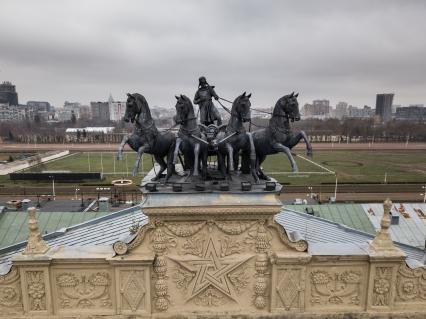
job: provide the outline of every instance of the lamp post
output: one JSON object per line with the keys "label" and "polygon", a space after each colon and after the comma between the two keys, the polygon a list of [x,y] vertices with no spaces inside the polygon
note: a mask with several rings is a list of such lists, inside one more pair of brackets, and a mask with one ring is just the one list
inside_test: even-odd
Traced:
{"label": "lamp post", "polygon": [[55,200],[55,186],[54,177],[55,176],[51,175],[48,177],[52,179],[52,192],[53,200]]}
{"label": "lamp post", "polygon": [[75,200],[77,200],[77,192],[81,189],[77,188],[75,190]]}

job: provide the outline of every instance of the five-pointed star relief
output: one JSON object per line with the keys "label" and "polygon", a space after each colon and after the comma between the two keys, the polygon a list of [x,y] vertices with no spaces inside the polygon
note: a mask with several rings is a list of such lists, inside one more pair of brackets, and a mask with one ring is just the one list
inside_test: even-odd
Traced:
{"label": "five-pointed star relief", "polygon": [[244,257],[237,260],[233,257],[220,258],[218,254],[212,238],[209,238],[208,244],[203,253],[202,257],[196,257],[192,259],[180,259],[170,258],[192,273],[195,273],[195,280],[193,280],[191,295],[187,300],[191,299],[206,289],[207,287],[212,286],[221,292],[236,301],[235,293],[231,286],[227,275],[240,266],[249,260],[252,256]]}

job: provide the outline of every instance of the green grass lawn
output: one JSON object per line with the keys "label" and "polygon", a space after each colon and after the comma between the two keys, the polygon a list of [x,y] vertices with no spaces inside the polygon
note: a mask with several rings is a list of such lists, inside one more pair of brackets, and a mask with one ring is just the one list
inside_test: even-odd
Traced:
{"label": "green grass lawn", "polygon": [[[337,174],[340,183],[382,183],[386,177],[388,183],[412,182],[419,183],[426,182],[426,151],[409,151],[405,150],[397,151],[340,151],[332,150],[314,152],[313,161]],[[138,176],[134,178],[130,175],[136,156],[136,152],[125,152],[123,161],[116,160],[114,152],[77,152],[70,156],[31,168],[25,171],[31,172],[47,170],[66,170],[76,172],[99,172],[104,171],[105,180],[101,183],[109,184],[113,179],[124,178],[133,179],[135,183],[139,183],[144,173],[149,171],[152,167],[152,160],[150,155],[143,155],[143,166],[141,165]],[[296,156],[295,159],[299,167],[300,174],[292,174],[288,159],[282,154],[277,154],[268,157],[262,165],[265,171],[282,183],[286,183],[294,185],[313,185],[325,183],[331,183],[335,182],[335,176],[322,168],[316,165]],[[8,176],[0,176],[0,184],[10,183]],[[18,182],[27,185],[34,184],[34,182]],[[297,153],[305,157],[305,153]],[[91,182],[95,184],[100,182]]]}

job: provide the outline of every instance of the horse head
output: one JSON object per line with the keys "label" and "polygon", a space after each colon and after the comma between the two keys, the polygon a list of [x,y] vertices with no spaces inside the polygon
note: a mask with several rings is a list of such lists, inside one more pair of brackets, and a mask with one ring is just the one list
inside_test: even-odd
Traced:
{"label": "horse head", "polygon": [[127,122],[131,121],[133,124],[136,120],[141,123],[148,121],[152,119],[149,107],[147,102],[143,95],[136,93],[132,94],[128,93],[128,98],[126,102],[126,107],[125,114],[123,119]]}
{"label": "horse head", "polygon": [[180,96],[174,96],[177,100],[175,107],[176,109],[176,113],[175,120],[177,124],[185,124],[190,116],[192,115],[193,117],[193,106],[191,100],[186,96],[181,94]]}
{"label": "horse head", "polygon": [[251,119],[251,110],[250,112],[251,103],[250,101],[251,93],[247,95],[245,91],[244,93],[236,98],[232,106],[231,115],[232,116],[236,116],[244,122],[249,122]]}
{"label": "horse head", "polygon": [[137,102],[137,100],[135,94],[126,93],[128,97],[126,103],[126,108],[125,113],[123,119],[125,122],[129,122],[134,123],[134,122],[136,118],[140,113],[140,108]]}
{"label": "horse head", "polygon": [[282,113],[289,119],[293,122],[295,121],[299,121],[301,117],[300,115],[298,102],[297,99],[299,93],[296,94],[295,95],[293,91],[292,93],[284,96],[277,101],[274,111],[274,115],[281,115]]}

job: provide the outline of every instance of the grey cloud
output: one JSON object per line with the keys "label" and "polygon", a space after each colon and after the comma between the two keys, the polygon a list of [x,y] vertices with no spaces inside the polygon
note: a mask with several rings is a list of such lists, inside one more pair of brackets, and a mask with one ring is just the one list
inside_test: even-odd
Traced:
{"label": "grey cloud", "polygon": [[84,103],[94,100],[106,99],[110,91],[116,99],[124,99],[126,91],[139,92],[146,96],[151,105],[172,106],[174,93],[194,94],[199,75],[206,75],[221,95],[231,99],[245,90],[253,92],[253,104],[264,106],[271,105],[282,95],[293,90],[300,92],[301,104],[316,98],[330,98],[333,104],[343,99],[355,105],[374,104],[376,92],[396,92],[395,102],[399,104],[425,103],[426,71],[426,44],[424,40],[426,1],[227,1],[82,1],[4,1],[0,15],[0,80],[11,80],[17,85],[21,102],[33,99],[49,100],[59,107],[66,100],[78,100]]}

